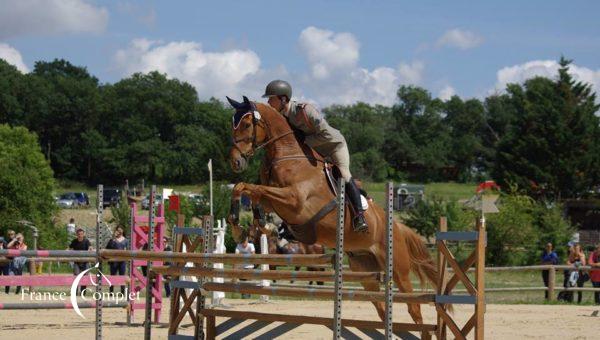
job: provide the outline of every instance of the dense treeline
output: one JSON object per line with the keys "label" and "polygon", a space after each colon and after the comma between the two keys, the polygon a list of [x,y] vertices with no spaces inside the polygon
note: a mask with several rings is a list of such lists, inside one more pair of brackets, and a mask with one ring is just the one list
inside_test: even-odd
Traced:
{"label": "dense treeline", "polygon": [[[388,179],[428,182],[444,180],[475,181],[492,177],[502,184],[517,186],[531,194],[548,198],[577,197],[600,184],[600,129],[595,94],[589,85],[574,81],[568,73],[569,61],[561,59],[561,68],[555,79],[533,78],[522,84],[509,84],[505,93],[492,95],[482,100],[453,97],[446,102],[434,97],[424,88],[403,85],[397,90],[398,103],[390,107],[360,103],[349,106],[333,106],[323,109],[331,124],[342,131],[348,141],[355,176],[377,181]],[[231,109],[219,100],[199,101],[197,93],[191,85],[155,72],[133,75],[113,84],[102,84],[84,68],[75,66],[66,61],[37,62],[32,73],[24,74],[0,59],[0,123],[25,127],[38,135],[40,145],[57,178],[93,183],[121,184],[126,178],[133,182],[144,179],[157,183],[195,183],[207,181],[207,160],[212,157],[216,179],[233,181],[239,179],[228,169],[227,155],[230,144]],[[243,179],[256,180],[256,160]]]}

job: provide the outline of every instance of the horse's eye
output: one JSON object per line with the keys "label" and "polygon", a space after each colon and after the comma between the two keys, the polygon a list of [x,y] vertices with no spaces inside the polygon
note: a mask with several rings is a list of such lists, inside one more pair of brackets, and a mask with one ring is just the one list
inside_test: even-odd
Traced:
{"label": "horse's eye", "polygon": [[246,129],[250,127],[250,124],[246,122],[245,121],[242,125],[243,129]]}

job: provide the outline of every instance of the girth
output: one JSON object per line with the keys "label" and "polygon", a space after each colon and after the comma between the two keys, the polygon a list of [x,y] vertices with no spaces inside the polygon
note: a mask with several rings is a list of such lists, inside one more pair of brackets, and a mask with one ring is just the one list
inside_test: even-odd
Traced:
{"label": "girth", "polygon": [[337,200],[334,198],[328,203],[324,206],[311,218],[306,222],[302,224],[296,225],[288,224],[289,229],[295,239],[303,243],[308,244],[312,244],[316,243],[317,238],[316,231],[316,226],[319,221],[325,216],[336,208],[337,204]]}

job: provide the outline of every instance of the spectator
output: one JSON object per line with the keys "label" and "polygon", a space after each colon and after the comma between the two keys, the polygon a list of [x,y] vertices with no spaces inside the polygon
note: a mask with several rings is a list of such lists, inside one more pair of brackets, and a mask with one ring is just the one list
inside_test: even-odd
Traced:
{"label": "spectator", "polygon": [[[106,244],[106,249],[125,250],[129,249],[129,243],[128,239],[124,237],[124,232],[123,227],[117,226],[114,231],[112,239]],[[125,275],[126,271],[126,261],[110,261],[109,264],[110,271],[110,275]],[[121,286],[121,293],[125,294],[125,286]],[[109,289],[110,293],[114,291],[114,288],[112,285]]]}
{"label": "spectator", "polygon": [[[541,260],[541,265],[557,265],[559,261],[558,257],[556,253],[553,249],[552,243],[547,243],[542,255]],[[542,276],[545,287],[548,287],[549,281],[549,270],[542,270]],[[548,294],[548,289],[545,292],[545,298],[547,301],[549,297]]]}
{"label": "spectator", "polygon": [[66,226],[66,230],[70,239],[75,237],[76,229],[75,219],[71,217],[68,224]]}
{"label": "spectator", "polygon": [[[11,229],[10,229],[8,230],[7,231],[7,237],[4,241],[4,249],[8,249],[8,243],[14,239],[15,235],[15,231]],[[9,262],[5,264],[2,270],[2,274],[8,276],[10,273],[10,264],[12,261],[12,259],[8,257],[7,256],[7,260],[9,260]],[[10,289],[10,286],[5,286],[5,293],[8,294]]]}
{"label": "spectator", "polygon": [[[589,260],[589,264],[592,268],[590,272],[591,281],[594,288],[600,288],[600,243],[598,243],[594,251],[590,254]],[[594,293],[595,303],[596,305],[600,305],[600,291],[595,291]]]}
{"label": "spectator", "polygon": [[7,231],[7,237],[5,241],[7,244],[11,242],[15,237],[15,231],[11,229],[10,229],[8,230]]}
{"label": "spectator", "polygon": [[[85,236],[85,232],[82,228],[76,230],[76,238],[72,240],[68,248],[69,250],[82,251],[88,251],[92,250],[91,244],[89,240]],[[76,276],[83,271],[89,268],[88,262],[73,262],[73,274]],[[80,286],[80,293],[83,293],[87,286]]]}
{"label": "spectator", "polygon": [[[170,276],[166,275],[163,276],[164,282],[164,286],[166,297],[170,297],[171,290],[170,283]],[[169,243],[170,242],[169,238],[165,236],[164,238],[163,236],[163,250],[166,251],[172,251],[172,249]],[[165,266],[169,266],[172,264],[169,262],[165,262],[164,264]]]}
{"label": "spectator", "polygon": [[[21,276],[24,268],[27,261],[27,257],[18,256],[11,260],[9,267],[9,275]],[[27,246],[24,241],[24,237],[23,234],[19,233],[7,244],[7,249],[27,250]],[[21,290],[21,286],[17,286],[15,294],[19,294]],[[6,287],[5,291],[8,295],[10,287]]]}
{"label": "spectator", "polygon": [[[576,284],[577,287],[583,287],[585,280],[584,272],[578,268],[581,266],[586,266],[586,260],[585,255],[579,243],[575,243],[571,249],[571,251],[567,260],[567,264],[575,266],[575,269],[570,271],[569,278],[568,286],[573,288]],[[568,293],[568,301],[573,303],[574,297],[573,292]],[[577,302],[581,304],[582,298],[582,291],[577,292],[578,297]]]}
{"label": "spectator", "polygon": [[[0,263],[0,275],[8,276],[9,274],[9,262],[8,258],[0,258],[0,261],[4,261]],[[0,249],[7,249],[7,243],[4,238],[5,237],[0,237]],[[5,290],[7,290],[11,287],[5,285]],[[8,291],[5,292],[8,293]]]}
{"label": "spectator", "polygon": [[[248,242],[248,237],[247,235],[243,237],[243,241],[237,245],[235,252],[237,254],[255,254],[255,248],[253,244]],[[245,269],[253,269],[255,265],[251,264],[244,264],[241,266]],[[242,294],[242,298],[249,298],[251,294]],[[240,281],[247,281],[244,279],[240,279]]]}

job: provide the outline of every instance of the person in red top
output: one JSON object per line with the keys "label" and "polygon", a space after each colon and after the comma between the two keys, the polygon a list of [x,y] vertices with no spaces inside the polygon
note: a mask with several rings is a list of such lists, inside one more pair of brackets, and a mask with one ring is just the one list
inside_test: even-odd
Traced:
{"label": "person in red top", "polygon": [[[598,243],[596,247],[595,251],[590,254],[588,263],[592,268],[590,271],[590,276],[592,284],[594,288],[600,288],[600,243]],[[595,302],[596,305],[600,305],[600,291],[594,292]]]}

